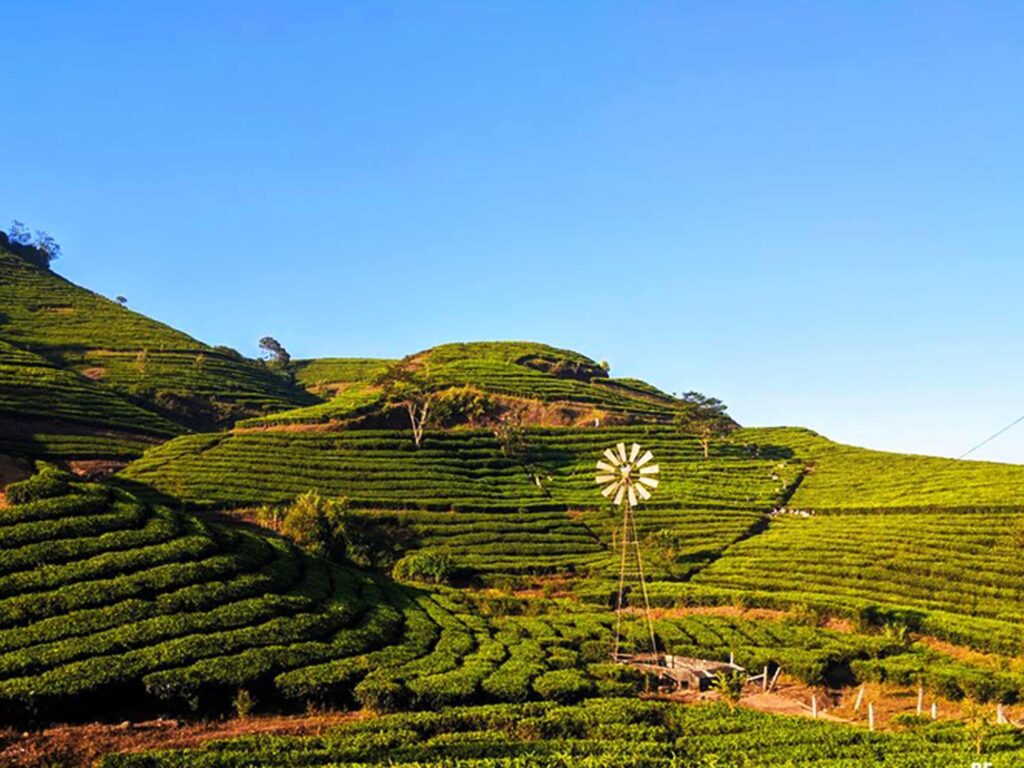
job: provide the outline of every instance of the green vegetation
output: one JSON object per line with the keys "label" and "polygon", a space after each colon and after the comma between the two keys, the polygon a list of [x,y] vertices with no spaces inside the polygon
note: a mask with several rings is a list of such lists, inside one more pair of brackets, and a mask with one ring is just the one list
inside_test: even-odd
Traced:
{"label": "green vegetation", "polygon": [[[106,767],[297,765],[517,766],[540,765],[838,765],[946,766],[983,747],[1009,761],[1024,758],[1019,732],[994,732],[975,707],[966,727],[900,720],[912,733],[896,735],[774,718],[730,707],[681,707],[636,699],[660,684],[638,668],[611,663],[621,512],[596,494],[594,462],[610,445],[636,442],[655,452],[661,485],[636,515],[657,646],[675,656],[734,661],[752,672],[783,670],[788,682],[830,687],[869,682],[924,688],[939,697],[1008,704],[1024,701],[1024,504],[1019,503],[1024,467],[889,454],[839,445],[805,429],[738,429],[719,400],[691,392],[678,399],[638,380],[609,378],[607,366],[570,351],[524,342],[447,344],[396,361],[339,358],[293,361],[278,341],[265,336],[266,364],[211,347],[68,283],[11,245],[0,252],[0,453],[52,460],[135,459],[105,484],[84,483],[54,464],[5,488],[0,504],[0,717],[8,724],[41,723],[87,711],[103,717],[165,713],[202,716],[357,707],[384,714],[313,739],[267,737],[216,744],[197,751],[108,758]],[[650,647],[645,621],[626,617],[622,648]],[[722,698],[735,705],[745,680],[739,674],[717,682]],[[3,457],[0,472],[22,478],[26,464]],[[216,509],[271,530],[224,524]],[[236,422],[230,432],[189,432]]]}
{"label": "green vegetation", "polygon": [[352,419],[379,410],[387,401],[381,386],[375,386],[388,373],[393,380],[397,372],[415,378],[428,393],[464,387],[502,401],[510,400],[537,403],[546,408],[544,419],[556,423],[594,422],[617,423],[640,421],[669,422],[674,416],[678,403],[672,396],[633,379],[612,379],[598,363],[578,353],[530,342],[480,342],[442,345],[410,356],[400,361],[356,359],[332,359],[300,361],[296,366],[298,380],[314,393],[334,397],[327,403],[245,422],[246,427],[292,423],[316,423]]}
{"label": "green vegetation", "polygon": [[288,688],[274,684],[278,675],[299,674],[317,665],[345,660],[354,667],[373,652],[397,653],[410,644],[417,599],[391,585],[302,554],[284,542],[208,525],[193,517],[142,504],[129,495],[102,485],[74,483],[48,469],[41,474],[9,487],[8,501],[19,503],[0,511],[0,700],[5,719],[66,717],[88,701],[97,714],[148,710],[155,705],[166,711],[226,711],[241,688],[256,691],[258,700],[283,699]]}
{"label": "green vegetation", "polygon": [[312,403],[315,399],[255,362],[247,360],[232,351],[209,347],[186,335],[73,284],[50,271],[34,265],[0,243],[0,341],[48,359],[55,367],[79,374],[112,391],[179,422],[197,426],[228,422],[242,415],[285,409]]}
{"label": "green vegetation", "polygon": [[694,583],[741,595],[747,603],[761,602],[774,605],[809,605],[841,615],[863,616],[870,621],[896,620],[945,639],[992,651],[1015,654],[1023,650],[1020,627],[1024,622],[1024,565],[1017,533],[1024,528],[1024,513],[908,513],[895,511],[876,515],[779,516],[764,533],[738,544],[694,577]]}
{"label": "green vegetation", "polygon": [[[717,705],[689,706],[656,702],[601,700],[574,706],[551,704],[506,705],[388,716],[350,724],[315,738],[261,736],[217,742],[202,749],[107,757],[100,768],[215,768],[318,766],[387,766],[397,768],[610,768],[622,766],[641,768],[682,768],[686,766],[783,766],[931,768],[970,764],[977,760],[976,751],[962,728],[932,725],[919,734],[875,734],[859,728],[769,715]],[[1016,731],[998,729],[986,743],[986,754],[1008,766],[1024,758],[1024,741]]]}
{"label": "green vegetation", "polygon": [[[245,431],[216,436],[186,436],[152,450],[123,473],[124,478],[191,503],[215,506],[237,506],[284,503],[313,488],[328,497],[343,497],[377,521],[411,529],[415,545],[449,550],[457,567],[465,571],[548,572],[590,567],[606,570],[611,564],[608,548],[616,518],[612,512],[595,504],[592,467],[595,455],[618,440],[636,440],[653,449],[666,468],[658,495],[645,512],[644,533],[652,538],[653,563],[661,562],[666,570],[685,573],[765,521],[764,510],[771,508],[800,469],[765,448],[757,459],[744,444],[715,444],[710,462],[704,462],[700,445],[668,426],[649,426],[580,430],[534,428],[525,431],[526,453],[510,457],[491,433],[477,430],[426,433],[419,451],[405,435],[379,429],[324,432]],[[685,540],[689,532],[698,532],[704,523],[709,533],[697,543]]]}
{"label": "green vegetation", "polygon": [[1024,466],[949,459],[882,452],[837,444],[806,430],[778,429],[768,431],[771,442],[789,448],[809,462],[810,470],[789,504],[792,509],[820,511],[881,511],[898,509],[966,511],[998,507],[1022,507],[1020,490],[1024,485]]}
{"label": "green vegetation", "polygon": [[[0,451],[42,457],[73,456],[77,458],[134,458],[154,443],[181,433],[181,427],[119,396],[112,391],[70,371],[60,368],[41,357],[0,340],[0,424],[3,428],[0,438]],[[86,438],[99,437],[87,447],[77,442],[76,437]],[[66,449],[69,442],[74,448]]]}

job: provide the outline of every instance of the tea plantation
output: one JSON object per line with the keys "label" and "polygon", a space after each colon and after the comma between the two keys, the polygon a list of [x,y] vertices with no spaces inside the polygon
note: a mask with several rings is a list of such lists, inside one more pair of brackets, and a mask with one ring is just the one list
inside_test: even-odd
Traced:
{"label": "tea plantation", "polygon": [[0,424],[5,425],[0,434],[0,452],[48,457],[69,456],[80,458],[132,458],[140,455],[145,448],[183,432],[182,427],[122,398],[112,391],[51,363],[44,358],[0,340]]}
{"label": "tea plantation", "polygon": [[[611,662],[621,511],[596,493],[594,464],[607,447],[635,442],[652,450],[661,469],[655,495],[638,508],[636,523],[659,650],[784,673],[787,683],[804,689],[921,686],[946,704],[1015,705],[1024,700],[1024,503],[1024,467],[882,453],[838,444],[799,428],[724,429],[708,451],[673,423],[685,402],[638,380],[609,378],[606,366],[576,352],[528,342],[447,343],[397,361],[365,358],[306,359],[279,373],[224,348],[212,348],[0,250],[0,472],[16,473],[39,457],[82,471],[82,458],[124,469],[101,483],[88,483],[49,463],[0,495],[0,726],[35,727],[65,719],[198,718],[359,708],[371,716],[317,737],[246,737],[187,751],[107,757],[105,767],[388,765],[403,766],[969,766],[980,742],[971,725],[911,722],[912,733],[869,733],[865,728],[789,719],[714,705],[685,706],[639,699],[654,684],[640,670]],[[415,446],[403,407],[387,400],[378,377],[398,361],[451,409],[468,402],[467,412],[438,418]],[[388,558],[370,558],[348,539],[342,548],[316,548],[299,534],[336,529],[387,541]],[[986,729],[984,753],[1007,765],[1024,764],[1024,743],[1017,729]],[[296,529],[255,527],[294,512],[296,499],[311,490],[330,503]],[[431,555],[445,563],[440,583],[422,584],[395,564]],[[647,627],[634,612],[624,620],[624,648],[647,648]],[[631,610],[640,604],[635,586],[625,597]]]}
{"label": "tea plantation", "polygon": [[304,361],[297,363],[297,378],[310,390],[330,399],[325,403],[246,421],[243,426],[270,426],[289,423],[320,423],[356,418],[381,407],[384,399],[379,388],[372,386],[374,380],[391,365],[400,362],[420,375],[430,388],[440,391],[456,388],[468,388],[488,396],[510,399],[522,406],[534,405],[561,406],[559,418],[570,421],[635,421],[668,422],[674,416],[675,398],[645,383],[631,379],[612,379],[598,363],[578,353],[530,342],[475,342],[442,345],[410,356],[402,361],[332,358]]}
{"label": "tea plantation", "polygon": [[[860,728],[774,716],[743,710],[732,712],[723,705],[686,706],[629,700],[599,700],[572,707],[553,704],[504,705],[451,710],[443,712],[394,715],[346,725],[316,738],[256,737],[214,743],[198,750],[107,757],[101,768],[218,768],[316,766],[387,766],[391,768],[600,768],[687,768],[691,766],[824,767],[944,768],[975,763],[978,758],[970,737],[956,727],[933,727],[916,734],[876,734]],[[1005,727],[989,737],[986,758],[998,765],[1015,765],[1024,759],[1024,742],[1018,732]]]}
{"label": "tea plantation", "polygon": [[170,327],[150,319],[76,285],[50,271],[37,268],[0,247],[0,341],[43,356],[56,366],[84,375],[118,394],[145,402],[148,408],[171,405],[174,398],[199,398],[220,404],[227,417],[281,410],[315,402],[316,398],[233,351],[210,347]]}

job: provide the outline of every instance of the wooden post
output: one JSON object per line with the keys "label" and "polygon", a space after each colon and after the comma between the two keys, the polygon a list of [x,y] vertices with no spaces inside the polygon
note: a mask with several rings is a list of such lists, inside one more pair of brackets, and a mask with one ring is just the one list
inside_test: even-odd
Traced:
{"label": "wooden post", "polygon": [[996,722],[1001,725],[1003,724],[1007,724],[1007,719],[1004,713],[1003,709],[1003,705],[1001,703],[997,705],[997,718]]}
{"label": "wooden post", "polygon": [[734,651],[730,651],[729,664],[731,665],[735,665]]}
{"label": "wooden post", "polygon": [[937,703],[933,702],[931,706],[931,716],[932,720],[937,720],[938,716],[938,712]]}
{"label": "wooden post", "polygon": [[865,691],[865,687],[862,683],[862,685],[859,689],[854,707],[855,712],[859,712],[862,704]]}
{"label": "wooden post", "polygon": [[772,678],[771,682],[769,686],[769,691],[773,690],[780,675],[782,670],[780,665],[776,670],[776,671]]}
{"label": "wooden post", "polygon": [[817,698],[816,694],[812,694],[812,717],[816,719],[818,715]]}
{"label": "wooden post", "polygon": [[875,728],[875,721],[874,704],[869,702],[868,707],[869,730],[874,732]]}
{"label": "wooden post", "polygon": [[763,691],[767,691],[769,686],[769,668],[766,664],[764,670],[764,674],[762,688]]}
{"label": "wooden post", "polygon": [[918,717],[922,716],[923,712],[923,703],[924,691],[923,686],[919,686],[917,701],[917,715]]}

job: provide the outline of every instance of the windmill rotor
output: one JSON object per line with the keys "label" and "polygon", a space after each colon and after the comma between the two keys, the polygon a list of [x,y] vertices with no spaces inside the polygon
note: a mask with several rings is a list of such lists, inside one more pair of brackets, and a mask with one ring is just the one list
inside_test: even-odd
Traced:
{"label": "windmill rotor", "polygon": [[641,501],[648,501],[659,484],[657,477],[660,471],[659,465],[650,463],[653,459],[653,453],[649,450],[645,451],[638,443],[633,443],[628,450],[625,442],[620,442],[615,447],[604,450],[603,459],[597,461],[595,482],[601,486],[601,494],[620,507],[625,502],[634,507]]}

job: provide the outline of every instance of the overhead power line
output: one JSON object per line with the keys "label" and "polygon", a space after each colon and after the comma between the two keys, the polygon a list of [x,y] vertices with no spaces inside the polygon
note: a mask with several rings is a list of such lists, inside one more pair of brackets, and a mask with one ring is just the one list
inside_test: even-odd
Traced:
{"label": "overhead power line", "polygon": [[1024,416],[1021,416],[980,443],[958,457],[958,459],[962,459],[990,442],[1023,421],[1024,421]]}

